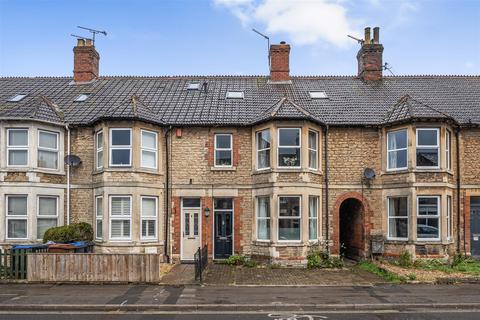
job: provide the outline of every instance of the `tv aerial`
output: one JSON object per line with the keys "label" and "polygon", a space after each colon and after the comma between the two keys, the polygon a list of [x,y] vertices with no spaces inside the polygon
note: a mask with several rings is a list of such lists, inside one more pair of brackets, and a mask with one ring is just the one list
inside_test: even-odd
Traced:
{"label": "tv aerial", "polygon": [[101,34],[102,35],[107,36],[107,32],[90,28],[79,26],[76,27],[80,29],[86,30],[92,34],[92,37],[90,38],[85,37],[76,35],[74,34],[72,34],[70,35],[79,39],[84,39],[91,40],[93,45],[95,45],[95,38],[97,34]]}
{"label": "tv aerial", "polygon": [[351,35],[348,35],[346,36],[352,39],[357,41],[361,46],[363,45],[365,41],[356,37],[355,37]]}
{"label": "tv aerial", "polygon": [[262,37],[267,40],[267,48],[268,56],[267,55],[268,62],[269,67],[270,65],[270,38],[264,34],[257,30],[253,28],[252,27],[252,31],[256,33]]}

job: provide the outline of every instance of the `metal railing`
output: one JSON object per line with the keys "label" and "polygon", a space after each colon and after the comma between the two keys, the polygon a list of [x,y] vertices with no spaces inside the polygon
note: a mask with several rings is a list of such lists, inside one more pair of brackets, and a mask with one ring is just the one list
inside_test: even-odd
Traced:
{"label": "metal railing", "polygon": [[201,282],[203,281],[202,276],[203,272],[206,267],[208,263],[208,249],[207,245],[204,245],[203,249],[199,247],[195,254],[194,255],[195,278],[195,280],[199,280]]}

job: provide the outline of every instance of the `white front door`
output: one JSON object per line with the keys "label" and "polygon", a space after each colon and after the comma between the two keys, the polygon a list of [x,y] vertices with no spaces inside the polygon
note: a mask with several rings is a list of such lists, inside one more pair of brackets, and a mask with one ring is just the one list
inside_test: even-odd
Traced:
{"label": "white front door", "polygon": [[181,260],[193,260],[195,253],[201,245],[200,231],[201,229],[201,208],[182,208],[182,245]]}

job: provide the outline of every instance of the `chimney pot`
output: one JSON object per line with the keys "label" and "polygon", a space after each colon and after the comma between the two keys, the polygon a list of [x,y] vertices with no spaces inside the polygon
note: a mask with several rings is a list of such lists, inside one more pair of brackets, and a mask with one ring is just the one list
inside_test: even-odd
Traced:
{"label": "chimney pot", "polygon": [[370,44],[371,40],[371,29],[370,27],[366,27],[364,31],[364,44]]}
{"label": "chimney pot", "polygon": [[280,44],[285,45],[287,43],[285,41],[281,41]]}
{"label": "chimney pot", "polygon": [[78,38],[77,41],[77,46],[84,46],[85,44],[85,39]]}
{"label": "chimney pot", "polygon": [[93,45],[92,40],[93,39],[86,39],[85,41],[85,45],[88,46],[92,46]]}
{"label": "chimney pot", "polygon": [[375,44],[379,44],[379,27],[374,27],[376,28],[373,28],[374,35],[373,42]]}
{"label": "chimney pot", "polygon": [[290,80],[289,71],[289,60],[290,46],[284,40],[279,44],[270,46],[269,56],[270,58],[270,80],[273,82],[285,82]]}

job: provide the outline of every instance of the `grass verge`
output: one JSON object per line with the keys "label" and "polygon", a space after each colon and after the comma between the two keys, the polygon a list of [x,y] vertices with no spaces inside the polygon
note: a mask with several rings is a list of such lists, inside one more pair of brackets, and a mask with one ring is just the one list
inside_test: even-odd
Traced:
{"label": "grass verge", "polygon": [[379,267],[373,263],[365,260],[360,262],[355,266],[360,269],[374,274],[381,277],[382,278],[387,281],[393,283],[403,283],[407,281],[407,278],[403,277]]}

